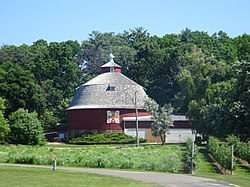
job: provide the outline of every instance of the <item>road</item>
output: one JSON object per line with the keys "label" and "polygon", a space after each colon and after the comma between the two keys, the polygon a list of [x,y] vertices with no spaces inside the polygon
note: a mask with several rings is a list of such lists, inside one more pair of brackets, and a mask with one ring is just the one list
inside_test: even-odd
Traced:
{"label": "road", "polygon": [[[171,174],[152,172],[138,172],[134,171],[112,170],[100,169],[86,168],[64,167],[58,167],[55,169],[59,170],[63,170],[81,172],[94,173],[104,175],[115,176],[120,177],[137,180],[143,181],[145,182],[158,184],[163,186],[174,187],[206,187],[210,186],[221,187],[231,187],[236,186],[234,187],[238,186],[224,182],[217,181],[213,179],[204,178],[187,175],[177,174]],[[0,166],[17,166],[22,167],[39,168],[43,168],[52,169],[52,166],[27,165],[21,164],[8,164],[2,163]]]}

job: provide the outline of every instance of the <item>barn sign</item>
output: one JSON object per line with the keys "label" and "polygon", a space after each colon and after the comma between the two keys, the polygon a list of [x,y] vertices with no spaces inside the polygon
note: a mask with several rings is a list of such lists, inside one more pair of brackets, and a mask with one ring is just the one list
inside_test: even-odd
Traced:
{"label": "barn sign", "polygon": [[108,124],[113,123],[120,123],[120,111],[107,111],[107,123],[110,123]]}

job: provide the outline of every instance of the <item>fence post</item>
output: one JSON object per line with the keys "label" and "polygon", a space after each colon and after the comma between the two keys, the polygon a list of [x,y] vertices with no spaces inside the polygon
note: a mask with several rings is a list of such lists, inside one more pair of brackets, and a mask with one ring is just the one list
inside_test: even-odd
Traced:
{"label": "fence post", "polygon": [[56,159],[54,153],[54,146],[52,149],[52,162],[53,170],[56,170]]}
{"label": "fence post", "polygon": [[53,170],[56,170],[56,160],[51,161],[53,162]]}
{"label": "fence post", "polygon": [[191,160],[191,174],[194,174],[194,140],[192,140],[192,147]]}
{"label": "fence post", "polygon": [[233,175],[234,161],[234,145],[235,144],[231,145],[231,175]]}

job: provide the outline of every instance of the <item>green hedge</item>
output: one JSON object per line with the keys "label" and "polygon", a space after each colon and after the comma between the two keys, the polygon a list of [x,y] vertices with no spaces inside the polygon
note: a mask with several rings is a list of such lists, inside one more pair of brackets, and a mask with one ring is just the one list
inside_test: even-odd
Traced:
{"label": "green hedge", "polygon": [[[126,133],[89,133],[87,134],[83,134],[82,136],[75,138],[71,138],[73,139],[69,140],[69,143],[74,144],[95,144],[131,144],[136,143],[136,138],[125,134]],[[146,140],[140,138],[140,142],[146,142]]]}

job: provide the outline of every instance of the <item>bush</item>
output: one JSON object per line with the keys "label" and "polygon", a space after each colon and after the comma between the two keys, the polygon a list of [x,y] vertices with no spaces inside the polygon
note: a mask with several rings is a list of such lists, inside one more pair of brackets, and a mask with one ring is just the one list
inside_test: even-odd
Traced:
{"label": "bush", "polygon": [[[70,140],[69,139],[69,143],[76,144],[129,144],[136,143],[136,138],[125,134],[126,133],[98,133],[100,134],[94,133],[90,133],[86,134],[83,134],[81,137],[73,138]],[[140,142],[146,142],[146,140],[140,138]]]}
{"label": "bush", "polygon": [[35,145],[44,145],[45,143],[45,139],[43,135],[43,131],[41,123],[38,118],[38,116],[36,112],[29,113],[28,110],[26,110],[22,108],[21,108],[16,111],[11,114],[10,113],[9,120],[11,133],[10,131],[9,136],[10,143],[14,144]]}
{"label": "bush", "polygon": [[248,161],[246,162],[250,163],[250,145],[249,143],[241,142],[239,137],[232,135],[231,135],[227,137],[226,140],[230,145],[233,145],[234,143],[234,152],[235,156],[236,156],[242,159],[243,160]]}
{"label": "bush", "polygon": [[219,145],[219,140],[217,138],[211,137],[210,136],[208,143],[208,150],[209,152],[216,161],[225,169],[230,170],[231,168],[231,147],[229,145],[225,144]]}
{"label": "bush", "polygon": [[229,135],[226,139],[226,140],[229,144],[230,145],[234,145],[232,144],[236,145],[240,142],[240,138],[234,135]]}

